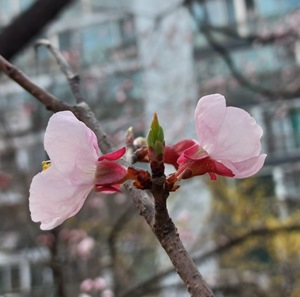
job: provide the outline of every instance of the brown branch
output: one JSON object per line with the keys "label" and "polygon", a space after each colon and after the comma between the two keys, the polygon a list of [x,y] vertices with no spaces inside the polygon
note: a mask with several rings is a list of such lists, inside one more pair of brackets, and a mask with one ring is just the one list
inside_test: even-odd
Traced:
{"label": "brown branch", "polygon": [[55,112],[67,110],[71,111],[76,115],[78,119],[86,123],[95,133],[98,139],[99,145],[100,150],[104,153],[110,152],[114,147],[108,142],[107,138],[94,114],[88,105],[84,101],[74,106],[68,104],[61,101],[56,97],[37,85],[27,76],[19,69],[13,65],[0,55],[0,70],[37,99],[49,110]]}
{"label": "brown branch", "polygon": [[214,296],[191,258],[185,248],[179,236],[178,231],[169,215],[167,207],[167,199],[169,196],[169,190],[165,188],[166,182],[166,177],[164,173],[165,168],[163,161],[163,154],[157,154],[151,146],[149,149],[153,154],[149,153],[151,171],[152,171],[152,185],[150,190],[153,196],[155,209],[154,221],[151,225],[152,231],[153,231],[172,262],[178,274],[184,283],[191,296],[198,297],[212,297]]}
{"label": "brown branch", "polygon": [[54,240],[53,244],[50,248],[51,256],[50,266],[52,269],[54,278],[56,285],[56,295],[59,297],[67,297],[67,293],[65,284],[64,279],[65,279],[63,269],[64,265],[61,262],[59,258],[58,244],[58,240],[60,229],[61,228],[56,228],[50,231],[53,236]]}
{"label": "brown branch", "polygon": [[[167,253],[178,273],[186,285],[188,290],[193,297],[213,297],[213,294],[206,284],[200,273],[185,249],[180,239],[176,228],[168,215],[166,205],[166,193],[162,186],[164,181],[158,177],[154,179],[154,186],[152,192],[159,203],[154,207],[151,197],[144,191],[139,190],[132,186],[132,182],[126,182],[124,186],[140,213],[145,219]],[[54,111],[71,110],[76,115],[78,119],[82,121],[93,130],[98,138],[99,146],[103,153],[107,153],[113,149],[113,145],[108,141],[106,136],[90,107],[84,101],[74,106],[70,106],[60,101],[55,97],[36,85],[18,69],[3,58],[0,57],[0,70],[2,71],[35,97],[49,109]],[[124,159],[123,164],[129,165]]]}
{"label": "brown branch", "polygon": [[3,29],[0,35],[0,54],[6,58],[10,60],[12,58],[21,50],[35,37],[41,32],[48,23],[52,20],[65,8],[75,0],[62,0],[58,1],[48,0],[38,0],[33,3],[31,7],[18,16],[13,22]]}
{"label": "brown branch", "polygon": [[[193,261],[199,265],[204,262],[208,259],[214,256],[222,254],[229,251],[230,249],[242,244],[246,242],[254,237],[274,236],[280,233],[287,232],[300,232],[300,224],[294,224],[292,225],[284,225],[273,228],[263,227],[251,230],[243,234],[229,239],[220,243],[215,247],[208,251],[201,254],[201,255],[193,257]],[[139,284],[135,287],[124,293],[121,297],[137,297],[142,296],[141,294],[147,290],[155,292],[160,290],[160,286],[157,287],[157,285],[163,278],[167,277],[173,273],[175,273],[174,267],[170,267],[164,271],[155,275],[147,280]]]}
{"label": "brown branch", "polygon": [[66,110],[71,110],[71,106],[61,101],[57,98],[48,92],[31,81],[29,77],[26,76],[23,72],[7,61],[4,57],[0,56],[0,70],[13,80],[37,99],[49,110],[56,112]]}

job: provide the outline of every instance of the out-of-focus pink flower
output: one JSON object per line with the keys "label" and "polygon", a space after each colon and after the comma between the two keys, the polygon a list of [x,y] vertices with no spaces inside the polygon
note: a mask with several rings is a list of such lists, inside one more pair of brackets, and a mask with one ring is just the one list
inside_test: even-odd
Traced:
{"label": "out-of-focus pink flower", "polygon": [[257,173],[262,168],[267,154],[260,154],[261,150],[261,144],[260,139],[263,133],[262,129],[251,115],[240,108],[232,107],[226,107],[225,98],[219,94],[213,94],[201,98],[198,103],[195,112],[195,120],[198,142],[184,151],[178,160],[179,167],[176,173],[177,179],[183,179],[198,175],[208,173],[213,180],[216,180],[216,174],[236,178],[243,178],[251,176]]}
{"label": "out-of-focus pink flower", "polygon": [[0,189],[6,189],[8,186],[11,180],[11,176],[5,173],[0,171]]}
{"label": "out-of-focus pink flower", "polygon": [[94,281],[91,279],[86,279],[82,281],[80,285],[80,290],[83,292],[89,292],[93,290],[94,286]]}
{"label": "out-of-focus pink flower", "polygon": [[30,187],[29,207],[31,212],[31,217],[34,222],[41,222],[41,229],[46,230],[54,228],[70,217],[74,215],[80,210],[88,195],[93,188],[97,191],[103,191],[107,193],[118,191],[118,186],[119,180],[124,179],[127,173],[127,169],[114,161],[122,157],[125,152],[125,147],[115,152],[99,157],[99,151],[96,137],[92,130],[87,127],[84,123],[80,121],[69,111],[63,111],[55,114],[50,118],[45,134],[44,142],[44,146],[50,158],[51,166],[46,165],[47,169],[39,173],[34,177]]}
{"label": "out-of-focus pink flower", "polygon": [[101,277],[98,277],[94,279],[94,284],[93,282],[94,290],[97,291],[101,291],[106,287],[106,283],[105,279]]}
{"label": "out-of-focus pink flower", "polygon": [[39,244],[43,246],[46,246],[51,248],[55,242],[55,238],[53,234],[51,233],[45,233],[43,234],[39,234],[36,239]]}
{"label": "out-of-focus pink flower", "polygon": [[90,255],[92,251],[95,246],[95,241],[94,239],[90,237],[86,237],[78,243],[77,248],[77,252],[78,256],[84,259],[87,259]]}
{"label": "out-of-focus pink flower", "polygon": [[112,291],[108,289],[107,289],[103,291],[101,295],[101,297],[114,297],[114,295]]}
{"label": "out-of-focus pink flower", "polygon": [[77,296],[80,297],[92,297],[92,296],[85,293],[81,293]]}
{"label": "out-of-focus pink flower", "polygon": [[82,240],[87,237],[87,234],[85,230],[81,229],[73,229],[69,230],[65,229],[60,232],[62,235],[65,231],[65,239],[71,244],[76,244]]}

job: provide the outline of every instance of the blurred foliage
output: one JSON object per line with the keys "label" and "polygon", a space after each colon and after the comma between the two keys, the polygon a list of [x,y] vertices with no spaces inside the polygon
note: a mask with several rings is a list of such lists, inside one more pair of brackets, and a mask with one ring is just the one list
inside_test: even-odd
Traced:
{"label": "blurred foliage", "polygon": [[[256,284],[256,289],[260,289],[260,293],[255,293],[251,296],[291,296],[289,297],[300,296],[300,288],[298,280],[300,276],[299,254],[300,246],[300,230],[293,232],[283,230],[279,232],[272,233],[273,228],[288,226],[299,223],[300,208],[294,209],[292,214],[285,203],[277,199],[273,190],[272,179],[263,176],[239,180],[232,180],[221,178],[215,183],[209,183],[214,198],[212,202],[211,222],[214,226],[214,236],[217,243],[228,241],[249,232],[248,238],[219,256],[219,262],[221,270],[220,279],[227,284],[238,281],[241,287],[246,283]],[[229,297],[237,296],[241,297],[246,296],[245,289],[237,292],[229,292],[224,296]],[[258,236],[254,232],[251,236],[251,231],[260,228],[265,228],[266,232]]]}

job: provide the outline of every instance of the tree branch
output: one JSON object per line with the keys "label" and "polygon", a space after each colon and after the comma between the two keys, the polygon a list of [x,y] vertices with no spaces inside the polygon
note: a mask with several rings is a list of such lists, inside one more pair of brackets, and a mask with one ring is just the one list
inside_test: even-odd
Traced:
{"label": "tree branch", "polygon": [[62,0],[58,1],[48,0],[36,0],[32,6],[15,19],[12,23],[2,30],[0,37],[0,54],[6,58],[10,60],[12,58],[30,42],[34,37],[38,35],[49,22],[57,16],[59,12],[75,0]]}
{"label": "tree branch", "polygon": [[[180,239],[176,228],[168,215],[166,207],[166,193],[162,186],[162,180],[158,177],[154,182],[153,193],[157,200],[164,199],[162,203],[156,204],[155,209],[151,197],[144,191],[139,190],[134,187],[131,182],[125,182],[124,187],[135,204],[140,213],[145,219],[158,239],[161,244],[164,248],[180,276],[183,280],[192,297],[213,297],[213,294],[206,284],[200,273],[185,249]],[[108,153],[113,149],[113,145],[108,141],[106,136],[90,107],[84,102],[71,106],[62,102],[57,98],[36,85],[18,69],[7,61],[2,57],[0,57],[0,70],[37,98],[46,108],[55,112],[63,110],[71,110],[76,115],[78,119],[82,121],[95,132],[98,139],[100,149],[104,153]],[[129,165],[124,159],[123,164]],[[162,214],[158,213],[162,210]],[[155,223],[163,223],[161,225]]]}
{"label": "tree branch", "polygon": [[37,99],[49,110],[56,112],[66,110],[71,110],[71,106],[61,101],[57,98],[48,92],[31,81],[29,77],[27,77],[24,73],[9,62],[5,58],[0,55],[0,70],[13,80],[24,89],[27,91]]}
{"label": "tree branch", "polygon": [[52,45],[49,40],[45,39],[41,39],[36,42],[35,46],[36,50],[41,46],[46,46],[51,53],[53,55],[61,70],[64,74],[68,80],[72,93],[77,103],[82,103],[80,102],[86,101],[85,100],[81,92],[80,83],[80,78],[78,74],[73,72],[70,66],[67,62],[64,57],[59,50]]}

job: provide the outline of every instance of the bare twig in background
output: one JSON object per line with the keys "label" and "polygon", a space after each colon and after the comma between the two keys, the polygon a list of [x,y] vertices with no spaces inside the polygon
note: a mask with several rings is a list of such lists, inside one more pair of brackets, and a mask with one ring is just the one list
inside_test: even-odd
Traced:
{"label": "bare twig in background", "polygon": [[35,37],[43,30],[45,26],[59,14],[67,5],[71,4],[75,0],[62,0],[58,1],[48,0],[38,0],[33,3],[31,7],[18,16],[14,21],[1,31],[0,36],[0,54],[9,60],[12,58],[20,51]]}
{"label": "bare twig in background", "polygon": [[263,96],[271,99],[279,97],[289,99],[294,98],[300,95],[300,89],[299,84],[290,89],[286,88],[285,89],[277,88],[273,85],[272,87],[267,87],[259,83],[256,83],[252,81],[239,70],[226,46],[220,42],[215,38],[214,33],[221,33],[225,36],[228,36],[250,44],[256,42],[263,44],[268,44],[273,42],[279,38],[291,37],[299,41],[299,37],[297,33],[291,29],[286,31],[283,35],[279,36],[271,33],[267,38],[263,37],[258,34],[250,34],[246,36],[240,36],[237,31],[224,27],[218,27],[210,24],[205,5],[202,6],[203,12],[203,20],[198,20],[193,10],[193,3],[201,2],[203,1],[191,0],[187,0],[183,3],[189,10],[197,25],[199,30],[205,37],[209,45],[223,60],[229,69],[233,77],[237,82],[251,91],[263,95]]}
{"label": "bare twig in background", "polygon": [[289,98],[293,98],[300,94],[300,86],[292,90],[286,90],[278,89],[272,90],[271,88],[265,87],[263,85],[252,82],[237,68],[229,52],[225,47],[215,40],[215,39],[208,28],[204,27],[205,28],[200,28],[201,31],[206,38],[210,45],[212,49],[213,49],[221,56],[228,67],[232,75],[239,83],[253,92],[258,93],[271,99],[275,97]]}
{"label": "bare twig in background", "polygon": [[[218,245],[207,251],[202,253],[198,256],[193,256],[194,262],[199,265],[214,256],[222,254],[229,251],[230,249],[240,245],[246,242],[254,237],[275,236],[280,233],[287,232],[287,233],[296,232],[300,232],[300,224],[292,224],[290,225],[285,225],[279,226],[275,228],[265,227],[258,228],[250,230],[241,235],[231,238],[218,244]],[[174,267],[170,267],[170,268],[157,274],[145,281],[140,283],[135,287],[124,293],[121,297],[140,297],[144,292],[148,291],[155,292],[159,291],[161,287],[159,281],[175,272]]]}
{"label": "bare twig in background", "polygon": [[49,40],[45,39],[39,39],[35,44],[35,49],[38,50],[38,47],[42,46],[46,46],[52,54],[56,60],[56,61],[60,67],[61,70],[65,75],[68,80],[73,95],[77,103],[79,103],[85,101],[81,92],[80,85],[80,78],[78,74],[73,72],[70,66],[67,62],[64,57],[59,50],[52,45]]}
{"label": "bare twig in background", "polygon": [[119,275],[118,270],[119,272],[118,265],[118,257],[117,253],[118,253],[116,245],[116,242],[120,233],[125,226],[132,217],[132,214],[134,210],[132,206],[133,205],[129,205],[121,215],[118,219],[116,223],[114,225],[109,235],[108,240],[109,249],[111,260],[111,264],[113,268],[114,280],[114,291],[117,296],[119,295],[121,287],[121,283],[122,279],[119,278],[123,277]]}

